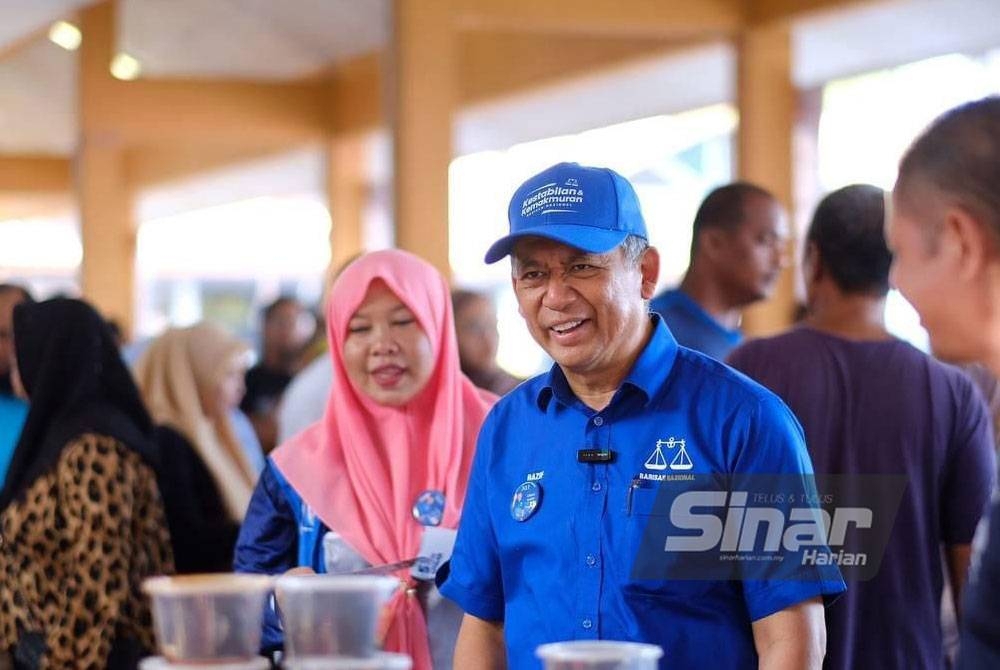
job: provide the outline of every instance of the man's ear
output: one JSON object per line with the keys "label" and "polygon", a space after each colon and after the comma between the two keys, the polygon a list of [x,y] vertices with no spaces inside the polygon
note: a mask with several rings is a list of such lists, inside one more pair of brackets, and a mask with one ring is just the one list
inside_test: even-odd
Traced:
{"label": "man's ear", "polygon": [[654,296],[659,274],[660,266],[660,257],[658,251],[655,247],[650,246],[645,250],[641,259],[639,268],[642,280],[641,287],[641,295],[644,300],[649,300]]}
{"label": "man's ear", "polygon": [[718,228],[710,228],[700,232],[698,247],[699,247],[699,255],[703,255],[708,259],[714,262],[720,262],[725,249],[728,245],[728,232]]}
{"label": "man's ear", "polygon": [[996,242],[988,229],[987,224],[963,207],[951,206],[945,211],[944,222],[938,241],[939,252],[948,254],[955,270],[959,277],[966,281],[976,281],[985,270],[991,257],[998,253]]}
{"label": "man's ear", "polygon": [[802,268],[805,285],[809,286],[821,280],[826,273],[818,248],[814,242],[809,242],[805,251]]}
{"label": "man's ear", "polygon": [[[516,263],[512,258],[511,279],[511,285],[515,295],[515,298],[517,298],[516,284]],[[518,306],[518,314],[522,317],[524,317],[524,313],[521,307],[520,301],[518,298],[517,302]]]}

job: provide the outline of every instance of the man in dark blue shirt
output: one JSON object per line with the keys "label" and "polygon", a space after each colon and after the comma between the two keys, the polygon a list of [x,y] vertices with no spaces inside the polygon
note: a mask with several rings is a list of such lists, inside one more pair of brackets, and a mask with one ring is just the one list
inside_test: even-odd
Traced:
{"label": "man in dark blue shirt", "polygon": [[659,314],[680,344],[721,360],[742,341],[739,327],[743,309],[770,296],[785,262],[785,247],[788,235],[784,212],[777,200],[766,190],[747,182],[737,182],[714,189],[700,205],[693,224],[690,265],[680,285],[657,296],[650,302],[650,310]]}
{"label": "man in dark blue shirt", "polygon": [[[947,111],[914,141],[902,158],[893,195],[893,210],[885,233],[894,255],[891,279],[919,313],[936,355],[958,362],[981,361],[995,374],[1000,374],[1000,172],[1000,97],[993,96]],[[993,504],[988,529],[977,532],[971,569],[961,617],[960,668],[1000,668],[1000,503]]]}
{"label": "man in dark blue shirt", "polygon": [[[648,313],[646,302],[655,288],[660,257],[648,244],[638,201],[629,182],[611,170],[561,163],[528,180],[515,192],[509,211],[511,234],[490,247],[487,263],[513,255],[512,279],[520,310],[533,337],[556,362],[548,373],[522,384],[496,404],[481,431],[456,546],[442,592],[466,611],[456,650],[455,667],[471,670],[508,666],[520,670],[540,667],[533,652],[542,643],[579,639],[631,640],[661,645],[666,651],[662,667],[819,668],[825,643],[821,596],[844,590],[838,572],[814,570],[800,579],[688,579],[653,575],[633,568],[647,544],[664,485],[707,477],[729,478],[747,473],[783,475],[800,494],[808,491],[811,466],[798,422],[776,396],[716,361],[678,345],[658,315]],[[653,565],[665,563],[670,539],[653,542]]]}

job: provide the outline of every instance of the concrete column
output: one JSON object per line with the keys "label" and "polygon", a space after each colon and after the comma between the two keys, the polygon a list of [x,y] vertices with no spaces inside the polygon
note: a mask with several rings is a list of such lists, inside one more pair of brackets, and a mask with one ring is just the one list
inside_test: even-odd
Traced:
{"label": "concrete column", "polygon": [[113,89],[115,83],[108,70],[116,45],[115,2],[103,2],[86,8],[82,13],[82,29],[84,37],[79,54],[78,101],[80,136],[74,167],[75,187],[79,203],[83,252],[81,285],[84,297],[90,301],[106,316],[118,320],[126,336],[132,333],[135,304],[135,267],[136,233],[132,207],[133,199],[125,172],[125,151],[118,137],[109,132],[95,132],[91,130],[109,110],[105,93]]}
{"label": "concrete column", "polygon": [[[794,221],[793,136],[796,117],[796,93],[791,80],[791,49],[790,30],[785,23],[756,26],[745,29],[737,39],[738,55],[737,97],[740,117],[737,146],[739,178],[755,183],[773,192],[789,213],[789,222]],[[781,276],[771,299],[750,309],[744,314],[743,329],[748,334],[758,336],[780,332],[791,324],[795,306],[794,283],[794,268],[790,265]],[[788,247],[789,259],[797,242],[793,235]]]}
{"label": "concrete column", "polygon": [[457,96],[455,31],[452,27],[451,0],[393,0],[394,47],[391,57],[390,77],[392,82],[389,99],[394,145],[394,211],[397,245],[422,257],[437,267],[446,277],[450,275],[448,221],[448,171],[452,156],[452,116]]}
{"label": "concrete column", "polygon": [[332,225],[330,234],[331,256],[331,269],[335,271],[340,269],[344,263],[363,250],[363,218],[368,190],[368,175],[366,157],[366,142],[363,135],[337,135],[329,142],[327,158],[328,162],[327,187]]}

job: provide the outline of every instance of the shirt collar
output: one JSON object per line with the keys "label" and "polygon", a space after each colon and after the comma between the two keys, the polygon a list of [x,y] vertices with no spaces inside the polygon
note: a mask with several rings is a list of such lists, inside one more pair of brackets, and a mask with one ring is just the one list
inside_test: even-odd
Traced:
{"label": "shirt collar", "polygon": [[733,344],[739,344],[742,339],[742,332],[738,329],[729,329],[725,327],[696,301],[690,296],[682,290],[678,288],[671,291],[674,301],[680,304],[694,316],[705,324],[718,332],[725,337],[727,341]]}
{"label": "shirt collar", "polygon": [[[659,314],[654,313],[649,316],[653,323],[652,335],[618,390],[629,387],[643,394],[646,402],[657,395],[665,384],[672,370],[679,346],[675,339],[663,322]],[[542,411],[546,410],[553,396],[562,404],[568,406],[578,401],[559,365],[554,363],[546,375],[536,397],[536,403]]]}

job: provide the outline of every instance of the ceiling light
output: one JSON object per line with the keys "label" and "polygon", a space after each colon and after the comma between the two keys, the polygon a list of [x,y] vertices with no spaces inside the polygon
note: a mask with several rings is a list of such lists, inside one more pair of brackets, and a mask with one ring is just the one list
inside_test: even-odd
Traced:
{"label": "ceiling light", "polygon": [[79,28],[75,25],[66,21],[56,21],[50,28],[48,34],[50,41],[63,48],[69,51],[74,51],[79,48],[82,40],[82,34]]}
{"label": "ceiling light", "polygon": [[110,66],[110,72],[116,79],[127,81],[133,80],[138,78],[141,72],[141,64],[135,57],[123,52],[114,56]]}

